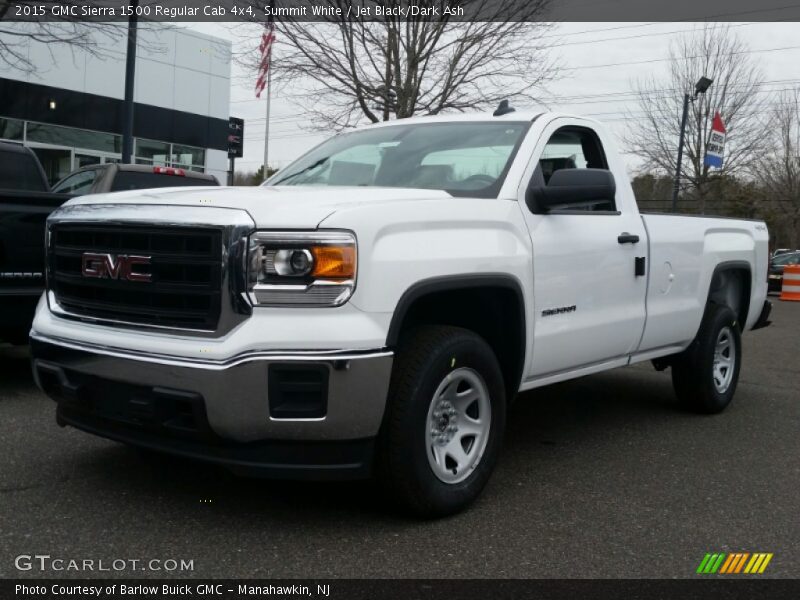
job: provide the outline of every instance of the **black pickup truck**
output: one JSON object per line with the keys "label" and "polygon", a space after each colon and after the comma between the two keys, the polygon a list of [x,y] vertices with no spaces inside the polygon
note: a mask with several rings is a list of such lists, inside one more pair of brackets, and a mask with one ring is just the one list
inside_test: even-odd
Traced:
{"label": "black pickup truck", "polygon": [[85,167],[67,176],[51,190],[43,170],[35,154],[29,149],[17,144],[0,142],[0,342],[27,343],[28,336],[36,304],[44,289],[44,239],[45,223],[49,214],[70,198],[79,195],[137,189],[185,186],[219,186],[218,180],[213,176],[169,167],[111,164]]}
{"label": "black pickup truck", "polygon": [[44,172],[35,154],[29,149],[17,144],[0,143],[0,340],[15,343],[26,343],[36,304],[44,288],[44,234],[45,222],[49,214],[72,196],[71,194],[57,194],[51,192]]}

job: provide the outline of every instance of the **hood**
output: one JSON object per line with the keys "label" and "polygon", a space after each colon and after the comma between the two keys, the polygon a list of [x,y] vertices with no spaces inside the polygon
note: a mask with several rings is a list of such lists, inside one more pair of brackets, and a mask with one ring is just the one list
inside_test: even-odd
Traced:
{"label": "hood", "polygon": [[322,221],[340,209],[357,207],[362,204],[370,204],[419,200],[448,199],[452,196],[444,191],[434,190],[402,188],[315,186],[277,186],[273,187],[187,187],[140,190],[83,196],[69,201],[67,205],[88,204],[120,204],[143,205],[200,206],[245,210],[260,228],[315,228]]}

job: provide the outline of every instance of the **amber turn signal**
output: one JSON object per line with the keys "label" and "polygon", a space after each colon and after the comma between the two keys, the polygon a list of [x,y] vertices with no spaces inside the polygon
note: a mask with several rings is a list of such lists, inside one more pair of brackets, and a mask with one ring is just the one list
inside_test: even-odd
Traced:
{"label": "amber turn signal", "polygon": [[314,260],[311,276],[319,278],[344,279],[351,279],[355,277],[356,269],[356,254],[354,246],[338,246],[326,245],[324,246],[311,246],[310,250]]}

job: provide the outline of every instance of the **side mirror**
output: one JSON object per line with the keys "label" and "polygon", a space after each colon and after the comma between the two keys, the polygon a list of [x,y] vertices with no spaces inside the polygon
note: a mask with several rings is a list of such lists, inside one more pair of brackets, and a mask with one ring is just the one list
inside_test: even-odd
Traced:
{"label": "side mirror", "polygon": [[564,209],[579,208],[591,205],[610,203],[613,207],[616,188],[614,177],[611,171],[603,169],[559,169],[552,174],[547,185],[534,185],[532,181],[526,192],[526,204],[533,213],[542,214],[554,209]]}

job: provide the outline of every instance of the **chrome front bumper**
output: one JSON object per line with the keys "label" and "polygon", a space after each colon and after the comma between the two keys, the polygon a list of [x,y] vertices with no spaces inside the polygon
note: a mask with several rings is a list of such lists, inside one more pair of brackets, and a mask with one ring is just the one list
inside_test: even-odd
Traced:
{"label": "chrome front bumper", "polygon": [[[37,385],[62,405],[64,399],[81,395],[81,387],[94,386],[89,403],[104,395],[114,393],[125,386],[156,390],[156,401],[159,394],[182,394],[200,399],[211,434],[221,442],[248,443],[263,441],[340,441],[372,438],[377,435],[384,412],[393,358],[392,351],[381,349],[372,351],[268,352],[249,352],[221,361],[132,352],[114,348],[91,346],[39,334],[34,331],[31,335],[32,363]],[[327,370],[327,408],[323,417],[284,419],[271,416],[268,394],[270,365],[310,365]],[[127,411],[125,402],[116,410]]]}

